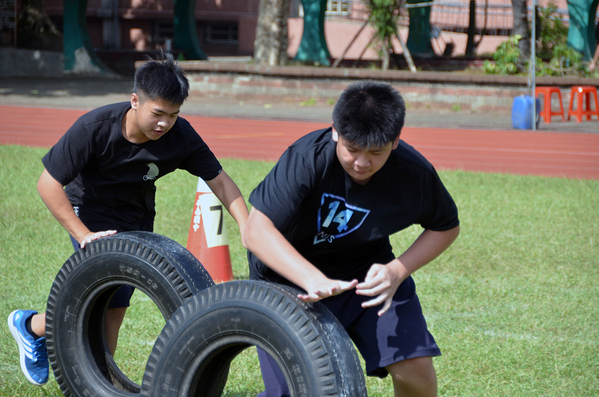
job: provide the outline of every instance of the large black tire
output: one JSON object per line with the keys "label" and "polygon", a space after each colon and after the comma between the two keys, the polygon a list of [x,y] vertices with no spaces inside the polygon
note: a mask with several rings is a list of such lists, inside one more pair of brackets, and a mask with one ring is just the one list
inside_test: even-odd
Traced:
{"label": "large black tire", "polygon": [[128,284],[145,293],[158,307],[166,322],[181,305],[195,294],[213,285],[211,277],[197,259],[181,245],[163,236],[147,232],[127,232],[99,239],[73,254],[60,269],[52,286],[48,301],[46,315],[46,329],[48,356],[56,379],[64,396],[95,396],[126,397],[139,396],[140,386],[128,378],[118,367],[108,349],[104,329],[105,313],[111,298],[120,285]]}
{"label": "large black tire", "polygon": [[333,315],[322,304],[307,304],[297,298],[298,291],[269,283],[253,281],[233,281],[208,288],[186,302],[169,320],[159,336],[150,355],[142,383],[141,395],[145,397],[215,397],[215,381],[241,351],[251,346],[256,346],[262,349],[276,361],[285,376],[292,397],[313,397],[322,396],[359,397],[367,395],[363,374],[357,354],[347,333]]}

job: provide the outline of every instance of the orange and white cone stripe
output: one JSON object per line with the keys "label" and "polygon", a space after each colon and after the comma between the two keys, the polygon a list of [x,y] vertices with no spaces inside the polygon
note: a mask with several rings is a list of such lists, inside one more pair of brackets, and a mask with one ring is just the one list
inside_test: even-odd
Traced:
{"label": "orange and white cone stripe", "polygon": [[228,241],[228,237],[224,222],[224,214],[225,208],[203,180],[199,177],[192,217],[187,244],[187,248],[202,264],[216,283],[224,282],[233,280],[233,276]]}

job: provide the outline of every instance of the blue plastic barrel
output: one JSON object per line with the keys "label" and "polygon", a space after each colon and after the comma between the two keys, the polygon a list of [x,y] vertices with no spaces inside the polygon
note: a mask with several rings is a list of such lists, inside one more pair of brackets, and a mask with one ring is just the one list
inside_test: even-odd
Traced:
{"label": "blue plastic barrel", "polygon": [[[532,129],[532,98],[528,95],[520,95],[514,99],[512,111],[512,120],[513,128],[520,129]],[[539,124],[540,102],[538,98],[536,100],[536,123],[537,129]]]}

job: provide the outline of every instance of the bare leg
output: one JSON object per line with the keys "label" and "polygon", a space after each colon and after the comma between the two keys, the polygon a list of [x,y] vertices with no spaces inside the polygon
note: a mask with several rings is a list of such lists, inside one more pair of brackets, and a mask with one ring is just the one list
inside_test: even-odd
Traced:
{"label": "bare leg", "polygon": [[113,356],[117,346],[119,331],[123,321],[127,308],[123,307],[121,308],[108,308],[106,315],[105,330],[107,342],[110,351]]}
{"label": "bare leg", "polygon": [[421,357],[398,362],[386,367],[392,377],[395,393],[395,397],[433,397],[437,396],[437,379],[433,364],[432,357]]}
{"label": "bare leg", "polygon": [[46,314],[44,313],[39,313],[32,316],[30,322],[31,320],[31,330],[39,337],[43,337],[45,336]]}
{"label": "bare leg", "polygon": [[[107,309],[105,330],[106,334],[106,337],[109,349],[113,356],[117,346],[119,330],[122,324],[127,308],[123,308],[111,308]],[[46,314],[44,313],[40,313],[32,316],[31,321],[31,329],[37,336],[41,337],[45,336]]]}

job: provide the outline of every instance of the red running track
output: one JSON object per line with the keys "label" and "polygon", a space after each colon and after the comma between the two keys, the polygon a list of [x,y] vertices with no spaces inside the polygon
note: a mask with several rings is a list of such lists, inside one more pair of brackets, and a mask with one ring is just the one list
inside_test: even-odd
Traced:
{"label": "red running track", "polygon": [[[538,132],[513,130],[492,130],[421,128],[406,127],[402,133],[402,139],[412,145],[431,161],[437,169],[547,176],[599,180],[599,134]],[[312,130],[328,127],[319,123],[218,118],[189,116],[183,116],[190,122],[219,158],[233,158],[276,161],[289,144]],[[7,145],[12,144],[39,147],[51,147],[84,111],[78,110],[0,106],[0,144]]]}

